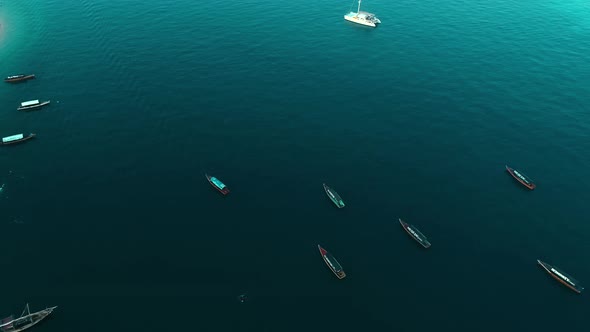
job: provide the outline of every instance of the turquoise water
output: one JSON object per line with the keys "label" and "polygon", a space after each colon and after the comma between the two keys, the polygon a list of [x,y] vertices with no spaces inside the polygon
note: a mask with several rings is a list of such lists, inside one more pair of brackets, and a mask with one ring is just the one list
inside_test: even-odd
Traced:
{"label": "turquoise water", "polygon": [[[4,84],[0,90],[0,137],[35,131],[37,140],[0,151],[0,220],[3,290],[0,314],[18,313],[27,301],[35,308],[60,305],[50,320],[34,329],[38,331],[86,330],[321,331],[328,329],[386,331],[468,331],[584,329],[588,294],[577,295],[551,279],[535,262],[539,258],[562,269],[589,286],[590,225],[586,216],[590,178],[590,116],[590,6],[587,1],[365,1],[362,9],[376,13],[383,23],[376,29],[354,25],[342,19],[353,3],[330,0],[320,2],[234,1],[5,1],[0,2],[0,59],[3,75],[34,72],[38,79],[17,85]],[[337,281],[317,252],[318,243],[334,254],[348,275]],[[419,228],[433,245],[424,251],[399,227],[398,216]],[[529,192],[504,172],[506,163],[534,178],[538,189]],[[16,112],[19,101],[50,98],[53,104],[39,112]],[[222,198],[203,177],[205,172],[222,180],[232,192]],[[347,205],[337,210],[323,192],[323,182],[336,189]],[[236,298],[245,292],[249,299],[243,304]]]}

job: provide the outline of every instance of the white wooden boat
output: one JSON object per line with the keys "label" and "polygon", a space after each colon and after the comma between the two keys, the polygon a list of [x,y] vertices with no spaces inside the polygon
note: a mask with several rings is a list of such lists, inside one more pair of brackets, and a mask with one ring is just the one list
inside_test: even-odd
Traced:
{"label": "white wooden boat", "polygon": [[41,102],[38,100],[29,100],[31,101],[26,101],[21,103],[21,106],[18,107],[17,110],[22,111],[27,111],[42,107],[43,106],[47,105],[51,102],[49,101],[50,100]]}

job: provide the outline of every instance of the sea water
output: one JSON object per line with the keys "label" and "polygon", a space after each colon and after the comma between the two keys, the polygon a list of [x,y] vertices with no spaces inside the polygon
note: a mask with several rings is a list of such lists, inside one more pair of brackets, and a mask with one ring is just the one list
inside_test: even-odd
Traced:
{"label": "sea water", "polygon": [[[588,106],[590,102],[590,8],[587,1],[520,0],[364,1],[361,9],[376,13],[383,23],[376,30],[346,22],[342,16],[357,4],[333,0],[317,2],[254,0],[240,1],[108,1],[4,0],[0,9],[0,59],[3,75],[34,72],[36,80],[0,87],[0,137],[19,132],[35,132],[38,138],[0,151],[0,173],[16,172],[7,182],[11,193],[0,201],[0,215],[6,222],[18,217],[24,224],[1,223],[2,295],[0,314],[17,314],[28,301],[32,310],[56,305],[60,307],[36,331],[150,331],[173,330],[226,331],[394,331],[497,331],[583,329],[589,301],[551,279],[536,263],[537,258],[558,266],[582,282],[590,283],[590,225],[587,219],[590,151]],[[320,258],[317,243],[329,250],[342,265],[348,277],[338,281]],[[403,231],[396,218],[415,224],[433,245],[425,251]],[[33,99],[61,101],[33,113],[16,112],[19,102]],[[527,173],[538,186],[532,192],[505,173],[505,164]],[[220,178],[232,192],[224,198],[206,181],[204,172]],[[347,206],[336,210],[320,184],[334,186]],[[248,301],[241,303],[235,299],[247,291]]]}

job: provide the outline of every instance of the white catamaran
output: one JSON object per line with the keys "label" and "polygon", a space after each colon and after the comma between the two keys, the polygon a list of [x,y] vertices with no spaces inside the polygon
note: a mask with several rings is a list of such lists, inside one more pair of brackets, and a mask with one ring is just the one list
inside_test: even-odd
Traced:
{"label": "white catamaran", "polygon": [[25,308],[19,318],[15,319],[12,315],[0,321],[0,331],[5,332],[18,332],[23,331],[35,325],[52,313],[53,310],[57,308],[56,306],[39,311],[38,312],[30,313],[28,302]]}
{"label": "white catamaran", "polygon": [[372,13],[360,11],[361,4],[361,0],[359,0],[358,5],[357,12],[350,12],[344,16],[345,20],[355,23],[367,26],[375,27],[382,22]]}

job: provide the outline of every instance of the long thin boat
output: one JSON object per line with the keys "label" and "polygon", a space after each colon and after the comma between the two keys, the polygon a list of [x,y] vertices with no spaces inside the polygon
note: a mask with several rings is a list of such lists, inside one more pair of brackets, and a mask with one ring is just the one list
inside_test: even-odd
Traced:
{"label": "long thin boat", "polygon": [[531,190],[535,189],[536,186],[530,178],[529,178],[521,172],[506,165],[505,167],[506,167],[507,172],[519,182],[527,188]]}
{"label": "long thin boat", "polygon": [[33,138],[37,135],[33,133],[28,134],[30,135],[24,136],[24,134],[19,134],[5,137],[0,141],[0,145],[4,146],[7,145],[11,145],[21,143]]}
{"label": "long thin boat", "polygon": [[40,102],[39,100],[32,100],[30,101],[22,102],[20,106],[16,109],[19,111],[28,111],[36,109],[44,106],[50,104],[50,101],[44,101]]}
{"label": "long thin boat", "polygon": [[0,331],[5,332],[18,332],[23,331],[35,325],[51,314],[53,310],[57,308],[57,306],[52,307],[48,308],[30,314],[29,304],[27,303],[25,308],[22,313],[20,317],[15,319],[11,316],[3,319],[0,323]]}
{"label": "long thin boat", "polygon": [[337,277],[338,279],[342,279],[346,277],[346,273],[344,271],[342,267],[333,255],[323,248],[318,244],[318,248],[323,259],[326,264],[330,269]]}
{"label": "long thin boat", "polygon": [[4,80],[5,82],[9,83],[13,83],[22,82],[30,79],[34,79],[36,75],[32,74],[17,74],[19,75],[14,75],[6,77]]}
{"label": "long thin boat", "polygon": [[405,222],[400,218],[398,218],[401,225],[404,229],[413,239],[419,243],[425,248],[429,248],[431,245],[426,236],[423,235],[416,227]]}
{"label": "long thin boat", "polygon": [[230,192],[226,185],[214,176],[210,176],[207,174],[205,174],[206,177],[210,184],[221,193],[221,194],[226,195]]}
{"label": "long thin boat", "polygon": [[331,188],[324,183],[323,186],[325,191],[327,195],[334,204],[339,208],[342,208],[346,205],[336,191]]}
{"label": "long thin boat", "polygon": [[580,294],[584,289],[574,278],[562,271],[558,268],[542,261],[538,259],[537,261],[539,265],[543,267],[545,271],[551,275],[555,279],[578,294]]}

